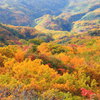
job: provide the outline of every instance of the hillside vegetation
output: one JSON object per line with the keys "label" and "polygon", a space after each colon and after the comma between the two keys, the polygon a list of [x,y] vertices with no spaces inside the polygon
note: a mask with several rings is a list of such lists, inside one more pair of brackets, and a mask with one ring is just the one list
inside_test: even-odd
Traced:
{"label": "hillside vegetation", "polygon": [[69,100],[67,99],[75,100],[79,100],[94,99],[99,100],[100,87],[99,82],[100,84],[100,50],[100,37],[94,36],[93,37],[89,36],[79,36],[71,38],[68,42],[66,42],[62,45],[55,42],[51,42],[47,43],[43,41],[36,39],[31,39],[28,41],[19,41],[23,43],[20,45],[11,45],[3,47],[0,47],[0,89],[1,93],[0,96],[1,100],[15,100],[19,99],[24,100],[39,100],[37,99],[46,100],[53,100],[54,97],[57,100]]}
{"label": "hillside vegetation", "polygon": [[0,100],[100,100],[100,0],[0,0]]}
{"label": "hillside vegetation", "polygon": [[[46,14],[55,15],[59,15],[63,13],[68,13],[74,14],[88,12],[95,10],[98,8],[100,8],[100,4],[99,0],[83,0],[85,1],[81,0],[36,0],[38,1],[34,0],[0,0],[1,1],[0,4],[0,22],[2,22],[4,24],[21,25],[24,26],[29,26],[27,25],[31,26],[35,25],[34,20],[35,19],[40,17]],[[70,14],[66,15],[68,16]]]}

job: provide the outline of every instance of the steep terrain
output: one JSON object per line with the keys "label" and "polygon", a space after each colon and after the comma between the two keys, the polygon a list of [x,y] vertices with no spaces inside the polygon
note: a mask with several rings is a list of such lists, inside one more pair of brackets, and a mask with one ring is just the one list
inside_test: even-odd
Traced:
{"label": "steep terrain", "polygon": [[35,28],[22,26],[16,26],[10,25],[0,24],[0,46],[8,45],[12,45],[17,44],[19,45],[23,43],[19,42],[20,39],[29,40],[29,39],[38,38],[41,40],[48,42],[52,40],[53,40],[53,38],[47,34],[41,32],[36,30]]}
{"label": "steep terrain", "polygon": [[0,0],[0,100],[99,100],[100,98],[100,0]]}
{"label": "steep terrain", "polygon": [[[83,1],[79,0],[78,2],[77,0],[75,1],[73,0],[73,2],[70,1],[68,5],[63,9],[62,13],[57,16],[48,14],[34,20],[36,21],[34,21],[36,24],[36,28],[39,29],[46,30],[44,29],[59,31],[74,31],[73,28],[77,25],[74,23],[77,23],[81,21],[82,21],[83,24],[86,21],[91,21],[92,25],[91,23],[91,29],[94,28],[93,24],[95,24],[95,28],[98,28],[99,30],[100,26],[95,22],[99,22],[100,18],[100,4],[99,0]],[[88,31],[90,28],[88,26],[87,25]],[[76,30],[78,29],[79,31],[78,27]],[[93,21],[94,20],[96,21]]]}
{"label": "steep terrain", "polygon": [[[58,15],[62,13],[70,13],[72,15],[76,14],[89,12],[98,9],[96,8],[100,8],[100,4],[99,0],[83,0],[85,1],[81,0],[0,0],[0,22],[1,22],[5,24],[9,24],[26,26],[28,25],[33,26],[37,24],[34,23],[34,19],[38,18],[46,14],[54,15]],[[65,23],[64,26],[66,26]],[[82,15],[84,15],[83,13]]]}
{"label": "steep terrain", "polygon": [[[26,25],[30,25],[34,24],[32,23],[34,19],[39,17],[45,14],[52,14],[59,15],[57,14],[61,13],[61,8],[62,10],[67,3],[68,3],[67,0],[56,0],[58,1],[54,0],[28,0],[30,1],[26,0],[1,0],[0,3],[0,21],[4,23],[5,24],[21,25],[25,26]],[[8,18],[4,18],[7,16],[8,16]]]}

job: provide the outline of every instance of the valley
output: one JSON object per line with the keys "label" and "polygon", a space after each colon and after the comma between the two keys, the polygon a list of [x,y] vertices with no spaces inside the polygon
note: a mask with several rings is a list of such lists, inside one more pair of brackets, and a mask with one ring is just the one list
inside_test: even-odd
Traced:
{"label": "valley", "polygon": [[41,0],[0,0],[0,100],[99,100],[100,98],[100,0]]}

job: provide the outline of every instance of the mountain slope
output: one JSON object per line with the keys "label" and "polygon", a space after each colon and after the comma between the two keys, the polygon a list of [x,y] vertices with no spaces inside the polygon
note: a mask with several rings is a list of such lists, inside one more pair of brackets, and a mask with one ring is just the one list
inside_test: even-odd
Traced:
{"label": "mountain slope", "polygon": [[[31,25],[34,19],[41,16],[45,14],[53,14],[57,15],[57,14],[61,13],[61,9],[65,7],[64,6],[67,4],[67,0],[56,0],[58,1],[54,0],[28,0],[30,1],[26,0],[19,0],[21,1],[17,0],[1,0],[0,3],[0,21],[4,23],[5,24],[21,25],[27,26],[25,25]],[[6,18],[5,20],[5,16],[8,16],[7,20]]]}
{"label": "mountain slope", "polygon": [[46,14],[54,15],[58,15],[62,13],[71,13],[72,15],[75,14],[80,13],[84,13],[95,10],[95,9],[100,8],[100,5],[99,0],[83,0],[85,1],[81,0],[0,0],[0,22],[1,22],[5,24],[21,25],[24,26],[31,25],[29,26],[35,25],[34,20],[35,19],[40,17]]}
{"label": "mountain slope", "polygon": [[10,25],[0,24],[0,46],[8,45],[19,44],[19,45],[22,44],[18,41],[21,39],[29,40],[30,39],[39,38],[41,40],[48,42],[52,40],[52,36],[51,38],[48,34],[46,36],[46,34],[39,31],[34,28],[30,27],[20,26],[16,26]]}
{"label": "mountain slope", "polygon": [[100,8],[97,9],[93,11],[91,11],[81,18],[81,20],[99,20],[100,18]]}

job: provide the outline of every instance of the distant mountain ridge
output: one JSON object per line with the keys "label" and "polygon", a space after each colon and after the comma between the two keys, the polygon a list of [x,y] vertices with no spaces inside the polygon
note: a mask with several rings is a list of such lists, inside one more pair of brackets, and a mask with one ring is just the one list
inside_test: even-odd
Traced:
{"label": "distant mountain ridge", "polygon": [[89,12],[98,9],[96,8],[100,8],[100,5],[99,0],[83,0],[85,1],[81,0],[0,0],[0,22],[6,24],[10,24],[20,26],[31,26],[35,25],[34,20],[35,19],[47,14],[53,15],[57,16],[63,13],[69,13],[73,15],[73,14]]}
{"label": "distant mountain ridge", "polygon": [[[61,13],[61,9],[65,8],[63,7],[68,3],[67,1],[69,0],[0,0],[0,22],[3,22],[5,24],[22,25],[24,26],[29,25],[31,25],[34,19],[44,15],[46,14],[50,14],[53,15],[51,14],[57,15]],[[7,17],[6,19],[4,18]]]}
{"label": "distant mountain ridge", "polygon": [[78,35],[80,34],[100,36],[100,4],[99,0],[55,0],[0,0],[0,23],[3,23],[1,24],[0,25],[0,44],[1,46],[7,44],[17,44],[15,43],[17,40],[24,39],[26,40],[34,38],[39,38],[45,41],[56,40],[61,40],[65,39],[64,41],[68,40],[70,36],[71,35],[75,34]]}

